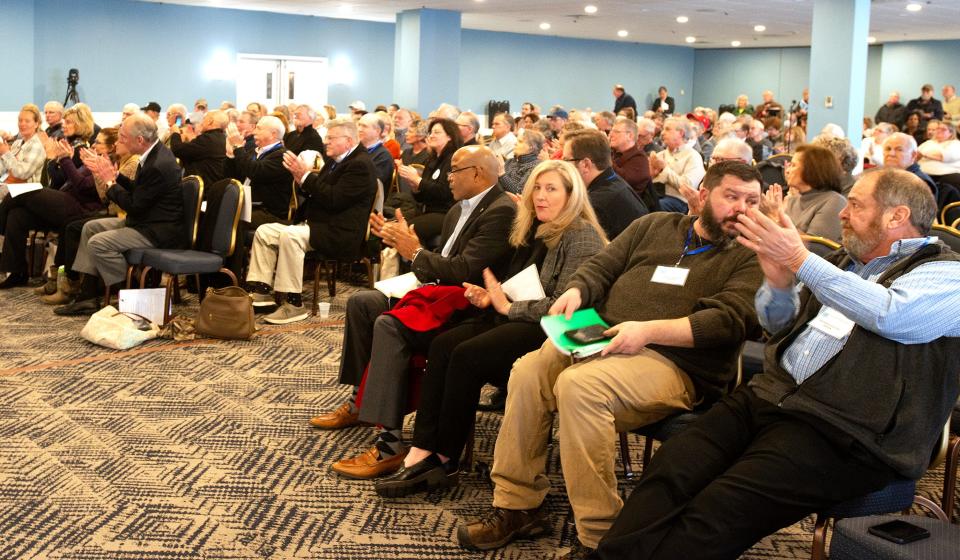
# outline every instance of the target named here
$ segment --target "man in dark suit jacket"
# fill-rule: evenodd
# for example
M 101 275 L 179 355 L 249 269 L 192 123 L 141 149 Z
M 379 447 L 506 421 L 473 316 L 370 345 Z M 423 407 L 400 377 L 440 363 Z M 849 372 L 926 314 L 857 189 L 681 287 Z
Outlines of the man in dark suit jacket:
M 287 133 L 283 138 L 283 142 L 286 149 L 298 155 L 305 150 L 311 150 L 319 152 L 322 157 L 326 158 L 323 140 L 313 125 L 316 118 L 316 112 L 308 105 L 303 104 L 297 107 L 294 113 L 294 124 L 296 129 Z
M 626 93 L 623 85 L 618 84 L 613 87 L 613 94 L 615 98 L 615 104 L 613 110 L 614 114 L 619 114 L 619 111 L 627 107 L 633 108 L 635 114 L 637 111 L 637 107 L 636 102 L 630 94 Z
M 127 264 L 124 254 L 127 249 L 143 247 L 178 248 L 186 243 L 183 221 L 183 200 L 180 185 L 182 172 L 170 150 L 159 142 L 156 125 L 150 117 L 142 113 L 126 118 L 120 129 L 118 139 L 130 152 L 141 156 L 139 168 L 133 181 L 120 174 L 108 159 L 85 152 L 85 165 L 107 185 L 106 196 L 127 214 L 125 218 L 104 218 L 84 223 L 78 251 L 72 269 L 87 274 L 80 295 L 75 303 L 54 309 L 55 313 L 62 315 L 90 314 L 96 311 L 99 306 L 95 296 L 100 292 L 95 278 L 99 277 L 107 287 L 119 283 L 125 279 Z
M 274 222 L 289 224 L 289 211 L 293 194 L 293 178 L 288 170 L 283 166 L 284 145 L 281 141 L 285 129 L 278 117 L 268 116 L 259 120 L 254 130 L 255 148 L 249 149 L 242 145 L 243 139 L 239 137 L 233 137 L 227 148 L 227 159 L 225 169 L 227 175 L 241 182 L 250 181 L 253 208 L 250 223 L 253 230 L 261 225 Z
M 389 189 L 394 171 L 394 161 L 392 155 L 383 145 L 382 138 L 385 128 L 385 124 L 380 116 L 375 113 L 367 113 L 361 117 L 358 123 L 358 134 L 361 145 L 370 155 L 376 169 L 377 175 L 385 189 Z
M 179 127 L 174 125 L 169 139 L 170 149 L 179 160 L 184 169 L 185 175 L 198 175 L 207 186 L 211 185 L 225 177 L 224 163 L 226 158 L 225 152 L 226 136 L 224 132 L 230 120 L 225 112 L 217 110 L 206 113 L 199 126 L 200 134 L 188 142 L 184 141 Z
M 666 86 L 661 86 L 658 90 L 658 97 L 654 99 L 650 109 L 653 111 L 665 115 L 673 115 L 675 108 L 675 103 L 674 98 L 668 96 L 668 92 Z
M 636 219 L 650 212 L 639 196 L 612 168 L 611 147 L 603 133 L 596 130 L 583 130 L 566 136 L 563 151 L 563 159 L 574 164 L 587 186 L 588 196 L 600 223 L 609 239 L 613 240 Z
M 375 171 L 369 156 L 358 144 L 356 124 L 348 120 L 336 120 L 330 122 L 326 148 L 327 154 L 333 161 L 317 173 L 292 153 L 284 153 L 284 164 L 298 184 L 304 202 L 299 206 L 292 225 L 268 223 L 256 228 L 247 279 L 256 307 L 272 306 L 276 298 L 270 294 L 271 285 L 276 294 L 284 296 L 280 308 L 263 319 L 269 323 L 284 324 L 306 319 L 308 315 L 301 298 L 304 257 L 307 251 L 315 250 L 330 258 L 345 258 L 356 255 L 362 245 L 367 226 L 366 219 L 371 209 L 377 189 Z
M 395 302 L 378 291 L 364 291 L 353 295 L 348 301 L 339 381 L 355 388 L 354 395 L 334 412 L 311 419 L 311 426 L 328 429 L 344 428 L 365 421 L 386 427 L 375 446 L 359 456 L 338 461 L 332 468 L 347 477 L 369 478 L 392 473 L 402 465 L 404 456 L 399 435 L 403 416 L 404 383 L 366 383 L 362 413 L 355 405 L 356 392 L 368 363 L 370 368 L 369 379 L 405 380 L 410 356 L 417 350 L 425 350 L 434 336 L 443 329 L 415 332 L 390 315 L 383 315 Z M 480 284 L 483 270 L 489 267 L 497 274 L 507 265 L 511 254 L 508 238 L 516 209 L 515 204 L 497 185 L 499 165 L 493 153 L 487 147 L 467 146 L 454 153 L 449 186 L 458 203 L 449 210 L 444 220 L 441 250 L 436 252 L 425 249 L 399 212 L 397 221 L 386 223 L 377 215 L 371 216 L 372 231 L 411 262 L 412 271 L 421 283 L 435 282 L 448 286 L 460 286 L 465 282 Z

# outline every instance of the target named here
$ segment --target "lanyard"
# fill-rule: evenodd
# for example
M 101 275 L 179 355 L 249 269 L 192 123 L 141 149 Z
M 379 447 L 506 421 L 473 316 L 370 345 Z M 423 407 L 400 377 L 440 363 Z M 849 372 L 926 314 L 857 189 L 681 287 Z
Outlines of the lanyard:
M 689 249 L 693 234 L 694 229 L 692 223 L 687 233 L 683 251 L 678 260 L 674 266 L 679 266 L 680 263 L 685 256 L 692 256 L 700 254 L 715 248 L 713 244 L 707 244 L 692 250 Z

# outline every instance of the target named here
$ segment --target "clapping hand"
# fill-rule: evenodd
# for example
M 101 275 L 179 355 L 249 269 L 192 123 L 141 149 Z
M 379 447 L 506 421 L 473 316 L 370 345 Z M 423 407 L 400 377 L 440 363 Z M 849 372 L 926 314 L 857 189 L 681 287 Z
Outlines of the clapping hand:
M 307 164 L 291 151 L 286 151 L 283 155 L 283 164 L 286 169 L 290 171 L 295 181 L 299 184 L 310 169 Z

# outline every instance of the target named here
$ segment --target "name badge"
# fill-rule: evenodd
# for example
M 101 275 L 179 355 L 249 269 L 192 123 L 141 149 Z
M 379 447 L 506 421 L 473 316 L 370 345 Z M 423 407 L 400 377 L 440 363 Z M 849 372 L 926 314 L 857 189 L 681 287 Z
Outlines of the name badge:
M 808 323 L 808 325 L 838 340 L 842 339 L 849 335 L 856 324 L 840 312 L 832 308 L 824 306 L 815 318 Z
M 439 178 L 440 174 L 440 169 L 437 169 L 432 175 L 432 179 L 435 180 L 436 180 Z
M 651 281 L 657 283 L 679 286 L 684 286 L 690 271 L 688 268 L 665 266 L 658 266 L 653 275 Z

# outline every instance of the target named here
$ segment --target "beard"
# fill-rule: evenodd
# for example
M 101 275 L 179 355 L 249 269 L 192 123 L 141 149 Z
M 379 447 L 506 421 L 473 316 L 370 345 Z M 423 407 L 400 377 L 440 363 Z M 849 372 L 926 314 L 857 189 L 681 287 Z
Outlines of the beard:
M 714 246 L 721 250 L 727 248 L 738 234 L 732 234 L 728 233 L 723 229 L 723 225 L 715 216 L 709 196 L 702 210 L 700 218 L 704 229 L 707 233 Z M 724 219 L 723 222 L 733 224 L 737 223 L 737 217 L 736 215 L 731 218 Z
M 848 222 L 842 221 L 842 245 L 849 255 L 862 263 L 863 261 L 862 257 L 876 248 L 883 238 L 883 232 L 879 223 L 872 223 L 864 234 L 858 234 L 850 227 Z

